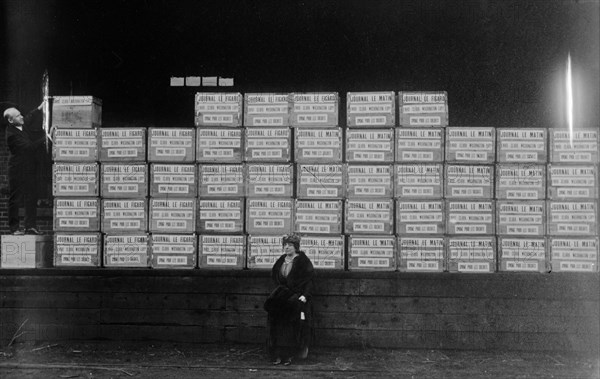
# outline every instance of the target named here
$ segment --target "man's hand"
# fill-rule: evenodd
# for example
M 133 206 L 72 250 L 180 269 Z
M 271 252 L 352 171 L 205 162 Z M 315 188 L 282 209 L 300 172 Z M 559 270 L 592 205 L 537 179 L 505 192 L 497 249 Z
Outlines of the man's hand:
M 37 110 L 42 110 L 44 105 L 44 100 L 37 108 Z
M 304 295 L 302 295 L 297 299 L 300 301 L 304 303 L 306 303 L 307 300 L 306 299 Z

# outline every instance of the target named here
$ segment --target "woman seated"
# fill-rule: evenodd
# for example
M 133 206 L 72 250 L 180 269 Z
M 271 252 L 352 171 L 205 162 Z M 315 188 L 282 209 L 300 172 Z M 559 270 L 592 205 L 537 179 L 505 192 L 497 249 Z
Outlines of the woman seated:
M 311 294 L 314 271 L 312 263 L 302 250 L 300 252 L 300 237 L 297 233 L 283 236 L 283 249 L 284 253 L 275 263 L 272 269 L 272 278 L 277 286 L 265 303 L 265 309 L 268 313 L 268 349 L 274 365 L 282 364 L 287 365 L 292 364 L 292 359 L 296 356 L 303 359 L 307 357 L 312 331 L 312 309 Z

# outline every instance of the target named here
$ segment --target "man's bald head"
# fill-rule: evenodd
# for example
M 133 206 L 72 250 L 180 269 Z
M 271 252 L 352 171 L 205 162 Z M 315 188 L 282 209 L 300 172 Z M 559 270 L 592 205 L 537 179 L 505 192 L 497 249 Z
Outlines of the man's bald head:
M 7 122 L 12 125 L 17 126 L 21 126 L 24 124 L 24 120 L 22 115 L 20 111 L 18 109 L 14 108 L 9 108 L 5 110 L 3 115 Z

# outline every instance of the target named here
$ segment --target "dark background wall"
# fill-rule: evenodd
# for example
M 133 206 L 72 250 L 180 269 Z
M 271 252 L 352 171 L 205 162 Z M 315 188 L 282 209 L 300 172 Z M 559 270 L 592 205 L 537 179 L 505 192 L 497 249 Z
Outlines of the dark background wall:
M 568 52 L 573 56 L 575 127 L 600 127 L 600 6 L 598 0 L 520 0 L 304 1 L 281 1 L 51 0 L 0 0 L 0 102 L 13 101 L 30 110 L 41 102 L 40 85 L 43 70 L 49 69 L 52 95 L 93 95 L 103 99 L 103 124 L 107 126 L 193 126 L 193 94 L 199 90 L 249 92 L 338 91 L 344 103 L 346 92 L 374 90 L 447 90 L 449 97 L 450 126 L 565 127 L 565 67 Z M 169 77 L 190 75 L 234 77 L 235 87 L 169 87 Z M 0 220 L 6 221 L 6 151 L 3 126 L 0 133 Z M 51 177 L 47 172 L 40 175 L 40 179 Z
M 3 29 L 0 98 L 33 106 L 39 103 L 39 84 L 42 72 L 47 67 L 51 76 L 51 90 L 55 95 L 92 94 L 104 100 L 104 121 L 109 124 L 113 122 L 179 123 L 192 125 L 194 88 L 169 88 L 169 76 L 190 75 L 235 77 L 234 91 L 337 91 L 390 90 L 448 90 L 451 125 L 530 126 L 560 126 L 564 124 L 564 72 L 568 51 L 572 55 L 576 86 L 575 100 L 576 124 L 583 126 L 598 126 L 600 107 L 599 82 L 599 2 L 595 0 L 504 1 L 474 0 L 449 1 L 429 0 L 400 1 L 221 1 L 111 0 L 72 1 L 68 0 L 2 0 Z

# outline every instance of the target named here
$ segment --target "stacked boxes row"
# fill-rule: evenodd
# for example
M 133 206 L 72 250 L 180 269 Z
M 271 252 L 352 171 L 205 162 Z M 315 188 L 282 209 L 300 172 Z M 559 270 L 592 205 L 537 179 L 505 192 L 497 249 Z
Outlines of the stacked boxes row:
M 338 127 L 339 96 L 335 93 L 287 94 L 254 94 L 246 94 L 244 112 L 246 164 L 247 176 L 247 204 L 248 268 L 270 268 L 281 253 L 281 235 L 295 230 L 304 233 L 301 247 L 318 268 L 343 268 L 343 239 L 340 234 L 341 216 L 341 201 L 333 199 L 319 189 L 303 196 L 300 191 L 295 194 L 295 178 L 306 177 L 307 166 L 294 165 L 293 139 L 295 133 L 298 139 L 295 144 L 305 158 L 304 163 L 335 163 L 341 160 L 341 131 Z M 315 140 L 310 135 L 321 135 L 322 140 Z M 298 127 L 294 133 L 290 126 Z
M 100 227 L 99 169 L 98 160 L 97 129 L 101 124 L 102 104 L 100 100 L 90 96 L 75 96 L 73 97 L 54 97 L 51 124 L 55 128 L 53 148 L 53 181 L 55 242 L 54 247 L 54 265 L 58 267 L 65 266 L 99 266 L 101 244 Z
M 494 272 L 496 268 L 494 177 L 495 147 L 495 129 L 488 127 L 454 127 L 446 129 L 445 154 L 445 195 L 447 228 L 447 270 L 451 272 Z
M 549 252 L 552 271 L 583 271 L 594 272 L 598 270 L 598 178 L 598 165 L 599 161 L 598 140 L 598 130 L 590 130 L 576 131 L 572 133 L 565 131 L 551 131 L 548 171 L 548 236 Z
M 339 100 L 336 93 L 306 94 L 246 94 L 245 102 L 240 94 L 196 94 L 196 129 L 140 128 L 138 132 L 147 133 L 148 152 L 138 163 L 128 155 L 135 144 L 146 147 L 145 136 L 110 153 L 102 135 L 111 128 L 99 129 L 100 154 L 119 156 L 121 180 L 132 179 L 131 171 L 148 170 L 144 179 L 150 195 L 143 213 L 140 201 L 123 204 L 129 208 L 138 206 L 136 215 L 146 214 L 147 232 L 186 236 L 197 242 L 199 267 L 270 268 L 281 252 L 281 235 L 294 230 L 303 234 L 303 247 L 317 267 L 340 269 L 345 266 L 344 251 L 348 250 L 348 269 L 363 269 L 445 271 L 496 271 L 496 264 L 502 270 L 546 270 L 549 264 L 546 241 L 561 232 L 550 232 L 550 207 L 591 209 L 584 203 L 552 204 L 550 167 L 565 161 L 547 161 L 547 130 L 448 127 L 445 94 L 400 94 L 399 115 L 413 124 L 395 129 L 395 96 L 393 92 L 348 94 L 347 131 L 337 125 Z M 582 132 L 580 145 L 556 153 L 564 158 L 580 160 L 579 174 L 590 172 L 588 162 L 597 162 L 597 132 L 591 137 Z M 563 251 L 566 244 L 597 247 L 594 237 L 589 240 L 560 241 Z M 571 264 L 571 269 L 596 269 L 596 253 L 588 253 L 591 264 Z M 106 201 L 104 169 L 109 163 L 100 159 L 102 202 Z M 565 147 L 552 137 L 560 131 L 550 131 L 550 153 Z M 160 261 L 166 264 L 176 262 L 190 268 L 192 262 L 176 256 Z M 591 224 L 586 222 L 577 229 L 596 231 L 594 212 Z M 590 189 L 597 191 L 597 167 L 592 163 L 593 178 Z M 557 193 L 583 194 L 587 188 L 561 190 Z M 115 187 L 117 193 L 127 191 L 128 182 Z M 573 252 L 556 255 L 566 260 Z M 176 245 L 167 238 L 160 238 L 169 246 Z M 559 228 L 572 231 L 564 221 Z M 128 138 L 123 134 L 114 143 Z M 597 204 L 590 202 L 595 213 Z
M 344 231 L 348 236 L 348 260 L 347 265 L 350 270 L 395 270 L 397 266 L 393 225 L 394 211 L 392 172 L 394 167 L 389 163 L 394 161 L 394 133 L 392 128 L 395 124 L 395 96 L 393 92 L 365 92 L 361 93 L 347 93 L 347 127 L 344 148 L 346 164 L 343 165 L 342 174 L 345 178 L 346 196 L 345 204 Z
M 497 129 L 498 145 L 498 154 L 496 194 L 497 199 L 498 249 L 499 271 L 536 271 L 543 272 L 549 269 L 549 262 L 547 250 L 546 225 L 546 165 L 548 153 L 547 144 L 547 129 Z

